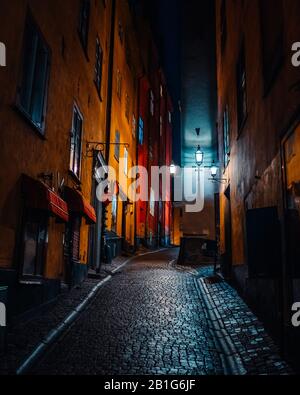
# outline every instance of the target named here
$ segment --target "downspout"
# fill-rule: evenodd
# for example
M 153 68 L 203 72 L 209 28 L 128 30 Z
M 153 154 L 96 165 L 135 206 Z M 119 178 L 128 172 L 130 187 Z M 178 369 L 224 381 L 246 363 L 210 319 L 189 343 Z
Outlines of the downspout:
M 116 4 L 116 0 L 112 0 L 111 23 L 110 41 L 109 52 L 108 76 L 107 100 L 106 117 L 106 138 L 105 155 L 105 159 L 107 164 L 109 163 L 110 145 L 111 129 L 112 107 L 112 100 L 113 94 L 112 90 L 113 86 L 114 50 L 115 30 L 115 26 Z

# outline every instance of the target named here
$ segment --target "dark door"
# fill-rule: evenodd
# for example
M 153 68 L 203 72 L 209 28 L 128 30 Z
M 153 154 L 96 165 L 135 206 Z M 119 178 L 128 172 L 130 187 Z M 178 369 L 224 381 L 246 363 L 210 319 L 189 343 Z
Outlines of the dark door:
M 223 274 L 226 279 L 230 279 L 231 278 L 232 266 L 232 232 L 231 211 L 230 188 L 230 186 L 228 186 L 224 194 L 225 194 L 225 210 L 224 214 L 225 216 L 224 220 L 225 226 L 225 254 L 223 257 L 222 270 Z

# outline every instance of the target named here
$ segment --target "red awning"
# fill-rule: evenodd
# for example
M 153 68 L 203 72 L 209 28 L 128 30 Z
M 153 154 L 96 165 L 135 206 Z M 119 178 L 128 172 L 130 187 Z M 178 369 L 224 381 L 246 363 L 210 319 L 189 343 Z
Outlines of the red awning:
M 60 220 L 64 222 L 68 222 L 69 218 L 68 207 L 67 203 L 63 200 L 45 184 L 26 175 L 23 175 L 22 182 L 22 190 L 24 195 L 25 201 L 26 206 L 31 208 L 43 210 L 48 212 L 56 217 Z
M 96 224 L 97 220 L 96 213 L 94 207 L 85 199 L 81 193 L 69 187 L 65 187 L 65 198 L 68 204 L 70 212 L 76 213 L 80 215 L 84 216 L 88 224 L 93 225 L 91 224 Z

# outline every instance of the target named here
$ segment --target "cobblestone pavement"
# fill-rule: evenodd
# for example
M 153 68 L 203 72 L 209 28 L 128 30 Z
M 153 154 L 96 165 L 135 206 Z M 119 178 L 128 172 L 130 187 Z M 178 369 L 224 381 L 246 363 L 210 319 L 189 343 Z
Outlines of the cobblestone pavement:
M 32 353 L 32 352 L 47 335 L 52 330 L 62 322 L 68 315 L 75 308 L 84 300 L 95 286 L 102 280 L 108 276 L 111 272 L 116 270 L 129 260 L 129 256 L 120 256 L 112 261 L 111 265 L 103 265 L 102 269 L 100 274 L 92 278 L 88 278 L 83 284 L 74 288 L 70 291 L 67 286 L 62 287 L 61 293 L 53 306 L 47 309 L 38 316 L 32 319 L 24 321 L 14 327 L 12 332 L 8 336 L 9 343 L 7 353 L 0 356 L 0 375 L 9 374 L 14 374 L 25 358 Z M 140 253 L 146 253 L 146 250 Z
M 280 360 L 275 346 L 261 325 L 229 285 L 223 282 L 212 284 L 210 280 L 211 268 L 200 269 L 196 272 L 188 269 L 178 269 L 170 266 L 170 262 L 176 258 L 178 250 L 174 249 L 145 257 L 141 257 L 129 264 L 99 291 L 94 301 L 69 330 L 59 343 L 51 349 L 32 373 L 39 374 L 172 374 L 213 375 L 225 373 L 224 352 L 218 340 L 220 334 L 231 339 L 233 350 L 230 354 L 238 360 L 243 374 L 285 374 L 290 372 L 285 363 Z M 212 309 L 215 317 L 221 314 L 221 328 L 216 329 L 210 309 Z

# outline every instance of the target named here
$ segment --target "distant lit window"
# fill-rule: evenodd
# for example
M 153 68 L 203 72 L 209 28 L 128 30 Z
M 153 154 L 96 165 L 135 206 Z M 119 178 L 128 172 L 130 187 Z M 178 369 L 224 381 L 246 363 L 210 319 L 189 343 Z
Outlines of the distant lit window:
M 81 42 L 85 50 L 87 49 L 88 39 L 89 26 L 90 10 L 90 1 L 88 0 L 81 0 L 80 8 L 79 27 L 79 34 Z
M 120 155 L 120 133 L 121 132 L 117 131 L 115 133 L 115 138 L 114 155 L 116 160 L 119 161 Z
M 163 87 L 164 86 L 160 85 L 160 96 L 163 97 Z
M 76 105 L 74 105 L 73 112 L 72 130 L 71 135 L 70 159 L 70 169 L 76 177 L 80 178 L 81 160 L 82 143 L 83 125 L 83 118 L 79 110 Z
M 139 121 L 139 144 L 142 145 L 144 141 L 144 122 L 142 118 L 140 116 Z
M 24 56 L 23 61 L 21 82 L 18 91 L 17 105 L 22 112 L 42 134 L 44 133 L 46 108 L 47 90 L 50 66 L 50 51 L 38 28 L 30 16 L 28 16 L 25 27 L 24 42 Z
M 237 67 L 237 105 L 238 125 L 239 133 L 243 126 L 247 116 L 247 91 L 246 74 L 245 51 L 245 47 L 244 42 L 240 51 Z
M 130 99 L 128 94 L 126 94 L 125 105 L 125 115 L 129 123 L 130 115 Z
M 127 177 L 128 173 L 128 151 L 126 147 L 124 150 L 124 173 Z
M 152 116 L 154 116 L 155 106 L 155 100 L 153 91 L 151 89 L 150 94 L 150 112 Z
M 222 0 L 221 7 L 221 49 L 223 53 L 224 51 L 226 46 L 227 36 L 227 21 L 226 4 L 226 0 Z
M 118 207 L 118 197 L 115 195 L 113 195 L 112 199 L 112 203 L 111 216 L 112 214 L 111 221 L 111 229 L 113 232 L 117 232 L 117 225 Z
M 150 195 L 150 215 L 153 217 L 155 217 L 155 193 L 153 188 L 151 186 Z
M 95 70 L 95 82 L 98 93 L 101 94 L 102 77 L 103 59 L 103 51 L 100 44 L 99 40 L 97 37 L 96 44 L 96 51 Z
M 223 116 L 223 127 L 224 147 L 224 166 L 225 168 L 228 166 L 230 158 L 230 128 L 229 113 L 229 109 L 227 105 L 226 107 Z
M 172 122 L 172 114 L 170 110 L 168 113 L 168 120 L 171 125 Z
M 122 76 L 120 70 L 118 70 L 117 75 L 117 95 L 120 100 L 121 100 L 122 94 Z

